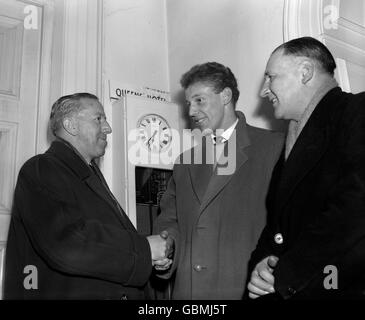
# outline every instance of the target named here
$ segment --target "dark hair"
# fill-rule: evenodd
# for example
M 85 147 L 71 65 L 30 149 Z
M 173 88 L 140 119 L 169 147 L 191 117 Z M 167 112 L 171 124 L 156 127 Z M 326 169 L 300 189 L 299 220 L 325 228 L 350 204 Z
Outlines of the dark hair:
M 302 56 L 310 58 L 316 61 L 323 70 L 333 76 L 336 67 L 336 63 L 331 53 L 327 47 L 321 42 L 311 37 L 303 37 L 294 39 L 282 44 L 273 51 L 275 52 L 282 49 L 285 55 Z
M 98 97 L 92 94 L 88 93 L 75 93 L 75 94 L 63 96 L 58 99 L 53 105 L 51 110 L 50 119 L 50 128 L 53 134 L 56 135 L 56 133 L 62 125 L 62 122 L 65 117 L 74 114 L 76 114 L 82 110 L 82 105 L 80 102 L 81 99 L 85 98 L 98 100 Z
M 220 93 L 224 89 L 228 87 L 232 92 L 232 96 L 233 104 L 235 105 L 239 97 L 240 92 L 237 87 L 237 81 L 234 75 L 229 68 L 223 65 L 216 62 L 207 62 L 207 63 L 196 65 L 189 70 L 189 71 L 182 75 L 180 82 L 183 88 L 186 89 L 191 85 L 198 82 L 206 82 L 211 84 L 214 89 L 216 93 Z

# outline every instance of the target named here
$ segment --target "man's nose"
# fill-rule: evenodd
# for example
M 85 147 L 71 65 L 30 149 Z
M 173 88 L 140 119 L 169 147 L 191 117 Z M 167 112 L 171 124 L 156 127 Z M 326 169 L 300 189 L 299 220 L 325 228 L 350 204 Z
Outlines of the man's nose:
M 105 121 L 103 126 L 102 128 L 102 132 L 106 134 L 108 134 L 112 133 L 112 131 L 111 127 L 107 121 Z
M 267 96 L 270 91 L 270 90 L 269 86 L 268 81 L 265 81 L 261 89 L 260 94 L 261 97 L 264 98 Z
M 193 104 L 190 104 L 189 109 L 189 116 L 192 117 L 195 115 L 196 115 L 197 111 L 197 110 Z

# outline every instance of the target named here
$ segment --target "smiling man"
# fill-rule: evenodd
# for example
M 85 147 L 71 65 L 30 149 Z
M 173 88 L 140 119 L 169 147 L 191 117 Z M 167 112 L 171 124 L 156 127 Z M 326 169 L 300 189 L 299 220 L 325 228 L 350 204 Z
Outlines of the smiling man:
M 27 161 L 20 171 L 15 193 L 6 253 L 4 299 L 146 299 L 145 286 L 156 260 L 168 265 L 169 259 L 165 259 L 166 247 L 166 240 L 159 236 L 144 237 L 140 236 L 109 189 L 103 176 L 94 160 L 104 155 L 107 144 L 107 136 L 112 131 L 108 123 L 102 106 L 95 95 L 87 93 L 77 93 L 62 97 L 54 103 L 50 118 L 50 127 L 56 139 L 45 153 L 34 157 Z
M 187 105 L 189 108 L 189 115 L 196 126 L 202 131 L 204 135 L 207 130 L 215 131 L 217 129 L 222 129 L 224 130 L 236 124 L 238 118 L 232 105 L 224 102 L 230 99 L 237 99 L 237 97 L 233 97 L 233 91 L 227 87 L 220 92 L 222 94 L 217 94 L 216 90 L 213 85 L 209 85 L 205 82 L 197 82 L 187 87 L 185 92 Z
M 162 232 L 170 244 L 175 246 L 172 268 L 164 271 L 160 264 L 158 273 L 160 277 L 174 279 L 172 299 L 241 299 L 245 288 L 248 260 L 264 225 L 266 216 L 265 200 L 272 170 L 282 148 L 283 138 L 281 134 L 254 127 L 247 124 L 243 113 L 235 110 L 239 94 L 236 79 L 229 68 L 215 62 L 210 62 L 195 66 L 182 76 L 181 83 L 185 91 L 186 100 L 192 122 L 206 137 L 203 142 L 192 150 L 192 155 L 205 150 L 216 143 L 216 149 L 222 143 L 225 150 L 233 143 L 236 151 L 232 158 L 235 163 L 234 170 L 230 174 L 220 175 L 217 167 L 207 161 L 200 163 L 186 164 L 182 161 L 174 166 L 173 175 L 161 202 L 161 213 L 155 224 L 155 232 Z M 221 137 L 215 137 L 220 130 Z M 189 157 L 181 156 L 185 160 Z
M 342 92 L 334 78 L 335 60 L 326 46 L 316 39 L 309 37 L 303 37 L 286 42 L 274 50 L 268 61 L 261 95 L 271 101 L 277 118 L 290 120 L 285 149 L 275 168 L 268 196 L 268 223 L 263 232 L 250 262 L 251 276 L 248 286 L 250 298 L 255 299 L 263 296 L 267 299 L 300 299 L 365 298 L 365 239 L 365 93 L 354 94 Z M 327 274 L 329 269 L 336 270 L 331 274 Z

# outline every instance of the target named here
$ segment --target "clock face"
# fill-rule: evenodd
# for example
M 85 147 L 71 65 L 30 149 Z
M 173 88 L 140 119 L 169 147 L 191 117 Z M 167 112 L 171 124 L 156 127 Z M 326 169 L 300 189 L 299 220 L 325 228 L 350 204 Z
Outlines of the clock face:
M 155 152 L 160 152 L 166 149 L 170 145 L 172 138 L 171 128 L 167 122 L 164 118 L 156 114 L 147 114 L 140 118 L 137 124 L 137 127 L 139 131 L 139 138 L 142 142 L 150 151 Z

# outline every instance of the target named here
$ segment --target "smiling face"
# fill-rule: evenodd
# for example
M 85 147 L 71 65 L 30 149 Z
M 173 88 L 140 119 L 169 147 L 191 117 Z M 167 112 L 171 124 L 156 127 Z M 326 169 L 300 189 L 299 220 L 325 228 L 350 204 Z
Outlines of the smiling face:
M 225 110 L 224 97 L 224 92 L 216 93 L 214 88 L 211 84 L 204 82 L 196 82 L 189 86 L 185 91 L 186 102 L 189 108 L 189 115 L 192 119 L 194 123 L 202 132 L 207 129 L 211 129 L 214 131 L 217 129 L 227 129 L 229 126 Z
M 299 63 L 299 59 L 296 57 L 288 55 L 284 55 L 282 50 L 278 50 L 272 54 L 267 64 L 265 74 L 265 80 L 260 95 L 269 99 L 273 106 L 276 119 L 291 119 L 298 120 L 303 112 L 304 105 L 306 100 L 304 96 L 303 86 Z
M 77 124 L 77 133 L 75 137 L 74 145 L 88 163 L 93 159 L 104 155 L 107 144 L 107 135 L 112 132 L 111 128 L 106 120 L 106 117 L 102 106 L 98 100 L 86 98 L 80 100 L 83 107 L 79 113 L 75 117 Z

